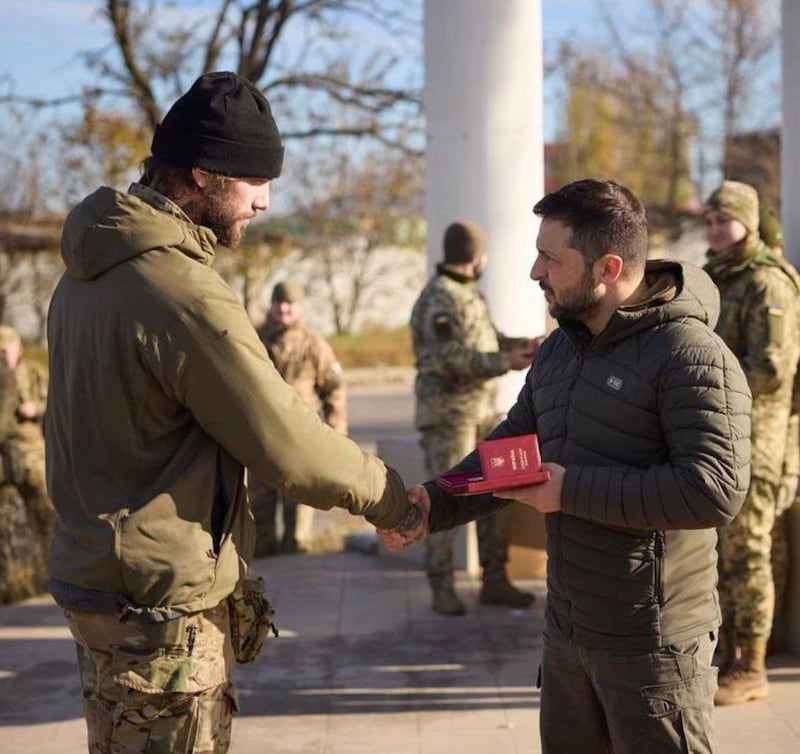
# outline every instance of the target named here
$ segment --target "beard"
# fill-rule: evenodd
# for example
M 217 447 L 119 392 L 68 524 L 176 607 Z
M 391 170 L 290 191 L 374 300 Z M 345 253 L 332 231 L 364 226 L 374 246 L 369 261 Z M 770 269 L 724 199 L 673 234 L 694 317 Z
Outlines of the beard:
M 576 286 L 560 294 L 561 301 L 554 300 L 549 305 L 548 309 L 551 316 L 556 319 L 568 319 L 580 321 L 584 321 L 594 315 L 598 308 L 601 296 L 596 292 L 591 269 L 586 269 L 584 275 Z M 548 291 L 554 296 L 554 292 L 548 287 L 540 285 L 543 289 Z
M 213 231 L 219 243 L 230 248 L 235 248 L 241 243 L 247 218 L 242 218 L 238 213 L 227 182 L 212 186 L 205 193 L 206 204 L 199 222 Z

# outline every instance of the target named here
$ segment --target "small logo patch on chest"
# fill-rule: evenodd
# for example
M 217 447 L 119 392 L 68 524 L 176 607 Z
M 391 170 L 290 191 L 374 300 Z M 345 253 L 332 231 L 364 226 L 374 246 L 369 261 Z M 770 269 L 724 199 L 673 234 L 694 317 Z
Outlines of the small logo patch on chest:
M 616 376 L 612 375 L 607 378 L 606 382 L 607 386 L 617 391 L 621 389 L 623 385 L 623 380 Z

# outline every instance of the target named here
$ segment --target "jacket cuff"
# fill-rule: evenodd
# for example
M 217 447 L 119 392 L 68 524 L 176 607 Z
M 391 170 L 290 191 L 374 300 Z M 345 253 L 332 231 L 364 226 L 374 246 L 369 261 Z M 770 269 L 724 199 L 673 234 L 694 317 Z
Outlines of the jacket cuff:
M 393 468 L 386 466 L 386 485 L 382 496 L 375 508 L 365 514 L 365 519 L 377 528 L 386 529 L 392 529 L 402 521 L 409 509 L 410 505 L 402 478 Z

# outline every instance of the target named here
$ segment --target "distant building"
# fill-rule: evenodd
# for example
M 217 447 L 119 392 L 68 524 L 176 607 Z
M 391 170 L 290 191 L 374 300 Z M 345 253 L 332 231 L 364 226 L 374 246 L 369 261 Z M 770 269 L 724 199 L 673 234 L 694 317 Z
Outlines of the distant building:
M 544 190 L 545 194 L 555 191 L 563 185 L 561 175 L 566 159 L 566 152 L 567 146 L 565 142 L 550 142 L 544 144 Z
M 744 182 L 753 185 L 763 199 L 777 208 L 780 208 L 780 192 L 781 178 L 780 167 L 781 139 L 780 128 L 743 132 L 735 135 L 729 140 L 725 171 L 725 178 Z

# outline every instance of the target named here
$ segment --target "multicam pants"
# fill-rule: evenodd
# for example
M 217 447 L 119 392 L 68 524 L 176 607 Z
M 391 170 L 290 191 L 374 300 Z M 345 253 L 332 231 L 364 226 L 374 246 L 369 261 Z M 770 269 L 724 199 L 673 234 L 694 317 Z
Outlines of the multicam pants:
M 235 691 L 230 681 L 233 660 L 227 600 L 213 609 L 162 623 L 122 622 L 117 615 L 64 611 L 76 642 L 88 733 L 89 753 L 94 754 L 224 754 L 229 750 L 232 712 L 237 708 Z
M 767 639 L 771 633 L 775 603 L 775 591 L 771 563 L 772 533 L 778 507 L 779 485 L 753 476 L 743 507 L 731 523 L 719 529 L 719 593 L 724 625 L 736 632 L 736 636 Z
M 476 447 L 476 442 L 494 429 L 494 421 L 478 424 L 464 424 L 453 426 L 439 426 L 421 431 L 421 443 L 425 458 L 426 471 L 429 478 L 433 478 L 454 466 Z M 483 570 L 483 580 L 504 579 L 510 528 L 511 510 L 510 506 L 476 521 L 480 562 Z M 453 549 L 455 538 L 455 530 L 434 533 L 426 539 L 426 570 L 432 589 L 453 585 Z

